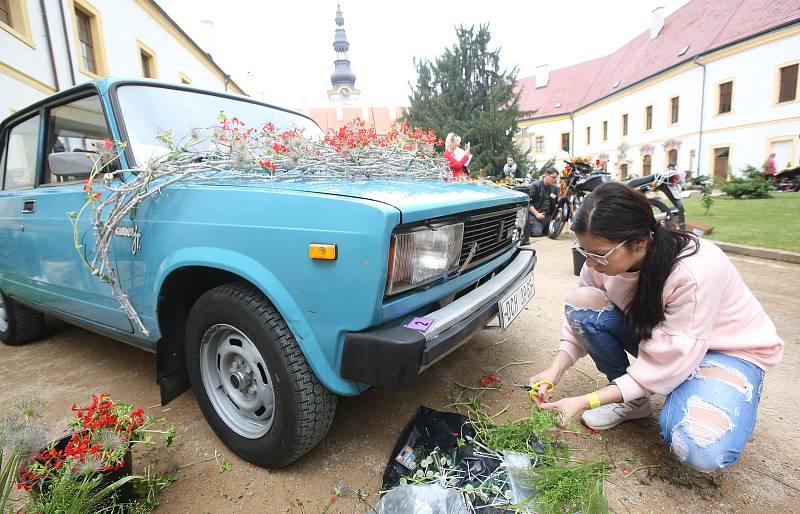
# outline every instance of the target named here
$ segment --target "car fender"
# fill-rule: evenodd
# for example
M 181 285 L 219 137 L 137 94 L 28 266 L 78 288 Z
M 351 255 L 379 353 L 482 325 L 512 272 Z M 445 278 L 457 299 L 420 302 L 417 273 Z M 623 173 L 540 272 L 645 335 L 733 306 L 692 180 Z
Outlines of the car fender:
M 191 247 L 178 250 L 167 256 L 160 265 L 154 282 L 153 297 L 157 298 L 165 279 L 175 270 L 190 266 L 200 266 L 219 269 L 238 275 L 258 288 L 274 305 L 295 337 L 309 364 L 317 376 L 327 388 L 336 394 L 350 396 L 359 394 L 364 389 L 356 383 L 342 378 L 325 357 L 305 317 L 290 293 L 274 275 L 260 263 L 249 256 L 221 248 L 207 247 Z

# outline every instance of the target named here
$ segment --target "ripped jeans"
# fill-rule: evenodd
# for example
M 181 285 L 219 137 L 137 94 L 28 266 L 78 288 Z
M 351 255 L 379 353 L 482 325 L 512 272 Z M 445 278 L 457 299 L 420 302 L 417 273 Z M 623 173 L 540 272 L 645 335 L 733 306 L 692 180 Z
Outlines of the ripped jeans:
M 762 368 L 742 359 L 714 351 L 708 351 L 698 367 L 690 376 L 666 397 L 659 419 L 661 437 L 678 459 L 699 471 L 706 473 L 731 466 L 736 463 L 754 427 L 764 374 Z M 638 354 L 639 339 L 624 323 L 624 313 L 606 298 L 607 307 L 598 309 L 566 305 L 566 318 L 579 342 L 583 345 L 598 368 L 611 381 L 625 374 L 629 363 L 627 352 L 634 356 Z

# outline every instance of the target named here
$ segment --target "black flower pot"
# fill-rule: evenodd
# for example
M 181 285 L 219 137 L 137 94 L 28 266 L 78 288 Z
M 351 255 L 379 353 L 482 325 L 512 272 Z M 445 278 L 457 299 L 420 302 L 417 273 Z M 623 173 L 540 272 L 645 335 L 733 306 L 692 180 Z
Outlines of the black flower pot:
M 101 490 L 107 486 L 126 476 L 132 475 L 132 454 L 129 449 L 126 454 L 121 468 L 111 471 L 97 473 L 102 477 L 100 485 L 96 491 Z M 132 481 L 128 481 L 120 487 L 116 489 L 112 495 L 100 502 L 95 508 L 101 508 L 110 506 L 115 493 L 116 495 L 115 503 L 127 503 L 132 501 L 134 493 Z M 29 491 L 34 498 L 47 494 L 50 488 L 50 482 L 45 479 L 40 481 L 33 487 Z M 60 451 L 65 449 L 73 434 L 68 434 L 54 441 L 53 448 Z

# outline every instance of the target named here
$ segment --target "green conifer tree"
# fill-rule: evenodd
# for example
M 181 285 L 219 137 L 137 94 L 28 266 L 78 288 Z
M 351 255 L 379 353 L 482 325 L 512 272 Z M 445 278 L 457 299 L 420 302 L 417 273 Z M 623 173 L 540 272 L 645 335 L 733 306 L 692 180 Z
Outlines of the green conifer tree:
M 517 67 L 509 71 L 500 69 L 500 49 L 489 50 L 491 36 L 488 25 L 480 25 L 476 30 L 474 26 L 468 28 L 461 26 L 456 28 L 457 42 L 432 62 L 426 59 L 415 59 L 417 74 L 417 84 L 411 85 L 410 106 L 402 119 L 410 125 L 433 129 L 443 139 L 450 131 L 462 136 L 462 146 L 470 141 L 473 157 L 469 171 L 474 175 L 482 168 L 487 175 L 500 175 L 508 155 L 514 155 L 518 165 L 518 174 L 524 173 L 527 160 L 514 145 L 513 137 L 517 129 L 517 121 L 522 114 L 519 107 L 520 93 L 516 87 Z

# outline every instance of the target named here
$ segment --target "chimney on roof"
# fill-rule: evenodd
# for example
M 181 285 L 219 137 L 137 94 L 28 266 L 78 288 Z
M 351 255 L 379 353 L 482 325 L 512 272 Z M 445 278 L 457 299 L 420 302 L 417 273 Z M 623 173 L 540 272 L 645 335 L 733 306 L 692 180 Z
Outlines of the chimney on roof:
M 216 41 L 215 26 L 214 22 L 210 19 L 204 19 L 200 21 L 201 29 L 201 44 L 205 53 L 213 55 L 216 49 L 215 46 Z
M 539 88 L 546 87 L 549 82 L 549 65 L 544 64 L 536 67 L 535 76 L 535 88 Z
M 663 27 L 664 23 L 664 7 L 656 7 L 652 12 L 652 19 L 650 35 L 651 40 L 655 39 L 659 34 Z

